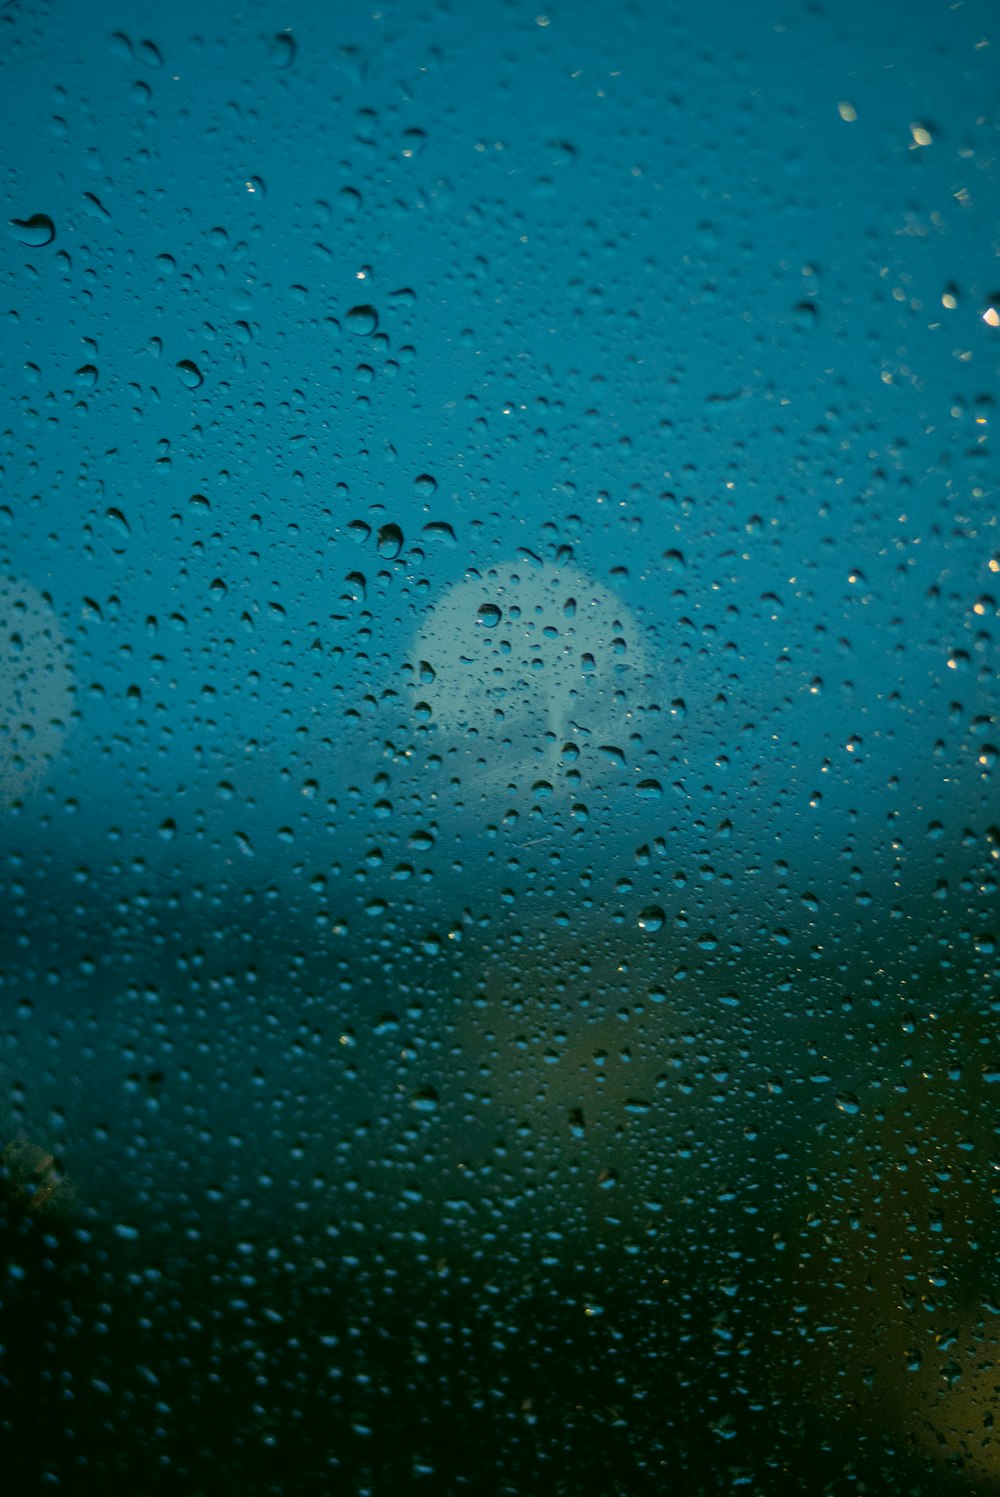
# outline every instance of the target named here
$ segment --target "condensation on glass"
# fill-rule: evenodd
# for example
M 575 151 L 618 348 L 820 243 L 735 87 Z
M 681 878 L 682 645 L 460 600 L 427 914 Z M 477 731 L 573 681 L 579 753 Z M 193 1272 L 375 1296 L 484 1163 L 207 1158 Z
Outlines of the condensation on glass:
M 580 3 L 541 13 L 526 5 L 56 6 L 30 0 L 0 10 L 5 156 L 0 488 L 0 1015 L 1 1427 L 17 1491 L 276 1494 L 336 1492 L 977 1494 L 1000 1491 L 996 1173 L 1000 1085 L 996 406 L 1000 329 L 995 6 L 959 5 Z

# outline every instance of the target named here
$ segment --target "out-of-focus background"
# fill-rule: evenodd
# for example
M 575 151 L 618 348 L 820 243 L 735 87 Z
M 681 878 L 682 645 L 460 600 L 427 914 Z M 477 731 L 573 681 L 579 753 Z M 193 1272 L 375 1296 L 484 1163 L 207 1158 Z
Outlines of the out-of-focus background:
M 428 4 L 61 5 L 12 0 L 0 10 L 4 153 L 0 370 L 0 1170 L 2 1458 L 17 1490 L 153 1494 L 346 1492 L 974 1494 L 998 1491 L 1000 968 L 997 957 L 999 528 L 993 446 L 1000 347 L 998 13 L 987 1 L 862 4 Z

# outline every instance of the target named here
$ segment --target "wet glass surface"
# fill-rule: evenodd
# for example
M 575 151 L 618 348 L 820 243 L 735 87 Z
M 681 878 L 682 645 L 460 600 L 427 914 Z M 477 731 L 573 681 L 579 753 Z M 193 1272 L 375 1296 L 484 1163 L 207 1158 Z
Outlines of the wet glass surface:
M 546 13 L 518 4 L 60 6 L 27 0 L 0 8 L 5 154 L 0 489 L 0 1174 L 3 1464 L 18 1491 L 214 1494 L 337 1492 L 978 1494 L 997 1491 L 1000 1014 L 997 628 L 1000 558 L 994 443 L 1000 323 L 997 11 L 991 4 L 572 4 Z

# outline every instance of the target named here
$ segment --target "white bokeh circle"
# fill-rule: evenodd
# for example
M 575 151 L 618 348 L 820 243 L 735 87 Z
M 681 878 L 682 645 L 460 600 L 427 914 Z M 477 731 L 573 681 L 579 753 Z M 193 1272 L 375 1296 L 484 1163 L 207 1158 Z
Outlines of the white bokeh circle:
M 625 747 L 639 720 L 647 661 L 639 624 L 620 598 L 574 566 L 511 561 L 469 574 L 442 596 L 424 621 L 412 647 L 413 688 L 419 713 L 443 741 L 477 755 L 481 787 L 498 780 L 527 788 L 539 780 L 557 789 L 566 778 L 578 784 L 583 773 L 592 774 L 600 754 L 611 764 L 618 750 L 624 763 Z

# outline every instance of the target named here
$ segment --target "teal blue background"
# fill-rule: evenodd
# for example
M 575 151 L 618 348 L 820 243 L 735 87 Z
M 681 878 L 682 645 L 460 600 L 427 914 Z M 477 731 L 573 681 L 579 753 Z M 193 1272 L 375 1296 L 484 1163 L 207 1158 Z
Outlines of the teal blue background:
M 87 1355 L 73 1351 L 34 1236 L 15 1213 L 11 1250 L 35 1287 L 14 1327 L 55 1316 L 33 1403 L 63 1365 L 98 1363 L 97 1302 L 118 1305 L 109 1395 L 79 1394 L 81 1415 L 52 1404 L 53 1446 L 30 1459 L 74 1490 L 132 1491 L 140 1446 L 156 1450 L 143 1491 L 306 1491 L 335 1476 L 350 1490 L 638 1491 L 644 1480 L 715 1489 L 848 1491 L 893 1463 L 880 1433 L 841 1487 L 805 1454 L 790 1378 L 775 1399 L 702 1369 L 721 1278 L 738 1262 L 766 1344 L 782 1281 L 763 1245 L 787 1233 L 810 1172 L 837 1178 L 827 1147 L 844 1118 L 876 1109 L 916 1030 L 972 1077 L 953 1105 L 979 1151 L 995 1146 L 982 1076 L 996 1000 L 996 518 L 997 244 L 995 17 L 989 4 L 565 4 L 194 6 L 13 4 L 3 8 L 4 219 L 50 215 L 52 243 L 26 244 L 15 223 L 1 240 L 0 573 L 50 597 L 75 679 L 58 753 L 39 781 L 4 812 L 3 1101 L 6 1131 L 54 1151 L 74 1190 L 57 1223 L 60 1272 L 88 1305 Z M 640 624 L 649 662 L 639 737 L 575 819 L 567 799 L 449 784 L 447 739 L 415 712 L 413 641 L 437 599 L 469 573 L 512 561 L 572 564 L 618 595 Z M 273 1391 L 238 1393 L 220 1416 L 197 1332 L 172 1327 L 171 1293 L 198 1321 L 215 1305 L 234 1389 L 245 1313 Z M 517 1081 L 518 1055 L 628 1048 L 645 1091 L 578 1080 L 569 1059 Z M 143 1311 L 153 1328 L 143 1358 L 171 1395 L 136 1394 L 127 1327 Z M 399 1373 L 423 1304 L 431 1305 L 427 1373 Z M 975 1484 L 936 1465 L 915 1446 L 905 1480 Z M 701 1056 L 693 1091 L 674 1094 L 671 1055 Z M 471 1366 L 492 1388 L 473 1417 L 460 1395 Z M 839 1472 L 861 1437 L 849 1421 L 834 1441 Z M 304 1346 L 268 1341 L 268 1305 Z M 565 1383 L 573 1389 L 537 1433 L 537 1408 Z M 479 1432 L 463 1455 L 449 1432 L 467 1416 Z M 762 1221 L 740 1213 L 754 1190 L 774 1208 Z M 258 1263 L 255 1293 L 238 1288 L 245 1259 Z

